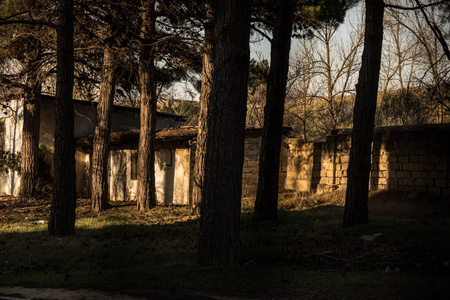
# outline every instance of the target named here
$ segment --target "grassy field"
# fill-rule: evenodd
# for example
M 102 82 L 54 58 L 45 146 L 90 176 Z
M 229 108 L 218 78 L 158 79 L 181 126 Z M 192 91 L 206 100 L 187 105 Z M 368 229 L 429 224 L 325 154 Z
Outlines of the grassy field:
M 159 207 L 147 213 L 137 212 L 133 203 L 113 203 L 113 208 L 98 215 L 90 214 L 88 200 L 78 199 L 76 236 L 67 238 L 54 238 L 47 235 L 47 223 L 50 205 L 49 200 L 37 200 L 25 205 L 4 197 L 0 202 L 0 286 L 50 287 L 54 288 L 99 290 L 151 299 L 426 299 L 447 299 L 450 294 L 450 199 L 444 197 L 440 199 L 425 194 L 373 193 L 370 200 L 370 224 L 348 229 L 341 228 L 343 193 L 333 193 L 328 195 L 305 197 L 280 204 L 279 218 L 277 222 L 252 223 L 251 218 L 251 204 L 243 204 L 241 231 L 242 247 L 242 265 L 238 267 L 200 267 L 195 264 L 198 229 L 198 218 L 191 215 L 187 207 Z

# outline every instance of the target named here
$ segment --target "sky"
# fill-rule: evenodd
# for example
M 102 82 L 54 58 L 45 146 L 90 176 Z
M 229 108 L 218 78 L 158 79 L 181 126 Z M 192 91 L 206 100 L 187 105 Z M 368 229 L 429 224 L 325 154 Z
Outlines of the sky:
M 351 24 L 356 24 L 360 19 L 362 11 L 362 7 L 361 3 L 360 3 L 348 11 L 347 12 L 343 23 L 339 26 L 337 34 L 344 40 L 347 38 L 349 30 Z M 261 59 L 266 59 L 270 61 L 270 44 L 265 38 L 260 42 L 252 43 L 250 44 L 251 58 L 258 60 Z M 299 43 L 299 39 L 292 39 L 291 54 L 295 53 Z
M 347 12 L 344 22 L 339 26 L 337 33 L 344 42 L 348 38 L 348 34 L 351 24 L 356 24 L 361 19 L 362 9 L 362 5 L 358 4 Z M 270 42 L 266 39 L 262 39 L 261 41 L 255 42 L 250 44 L 250 54 L 251 58 L 257 60 L 257 61 L 261 60 L 266 59 L 270 62 Z M 180 99 L 193 100 L 198 100 L 199 94 L 195 95 L 194 99 L 193 99 L 184 92 L 185 86 L 182 84 L 174 88 L 176 94 L 175 98 Z M 298 47 L 299 43 L 299 39 L 292 39 L 291 50 L 291 55 L 295 53 Z

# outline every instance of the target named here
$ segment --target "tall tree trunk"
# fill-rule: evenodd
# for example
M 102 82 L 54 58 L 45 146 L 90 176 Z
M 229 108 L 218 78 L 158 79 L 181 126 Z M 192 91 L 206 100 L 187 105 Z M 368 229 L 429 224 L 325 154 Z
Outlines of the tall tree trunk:
M 259 175 L 257 193 L 253 217 L 256 220 L 277 219 L 278 193 L 280 158 L 285 97 L 286 93 L 287 76 L 289 65 L 289 57 L 295 4 L 295 0 L 282 0 L 279 5 L 276 22 L 273 33 L 273 38 L 271 46 L 271 60 L 269 73 L 267 83 L 267 92 L 262 140 L 259 164 Z
M 368 196 L 369 180 L 371 165 L 371 146 L 373 139 L 374 124 L 377 100 L 377 96 L 381 56 L 383 32 L 383 23 L 384 5 L 383 0 L 366 0 L 366 12 L 364 48 L 362 56 L 362 63 L 356 88 L 356 97 L 355 101 L 351 147 L 349 164 L 347 173 L 348 178 L 343 225 L 345 227 L 368 222 Z
M 233 265 L 238 263 L 240 246 L 240 218 L 242 183 L 242 170 L 244 155 L 244 143 L 247 89 L 249 66 L 249 52 L 250 12 L 248 0 L 219 0 L 213 2 L 214 15 L 218 17 L 214 28 L 213 73 L 207 111 L 205 131 L 198 134 L 205 139 L 204 158 L 204 176 L 201 194 L 201 215 L 197 262 L 204 265 Z
M 19 191 L 19 195 L 25 198 L 34 196 L 35 190 L 35 180 L 37 175 L 38 161 L 38 152 L 40 128 L 41 100 L 41 82 L 39 78 L 37 64 L 38 66 L 39 61 L 35 61 L 30 67 L 32 67 L 28 75 L 28 85 L 30 89 L 27 93 L 23 110 L 23 123 L 21 155 L 21 182 Z
M 213 70 L 214 28 L 215 22 L 214 11 L 210 4 L 207 2 L 206 19 L 204 26 L 205 34 L 203 46 L 202 65 L 202 80 L 200 100 L 200 109 L 198 131 L 199 133 L 197 137 L 195 158 L 194 171 L 194 183 L 192 195 L 192 210 L 193 214 L 200 214 L 201 192 L 204 179 L 204 156 L 206 144 L 206 136 L 203 134 L 199 134 L 206 132 L 206 119 L 211 90 Z
M 109 193 L 108 188 L 108 161 L 110 149 L 110 137 L 112 112 L 116 81 L 115 70 L 115 58 L 113 49 L 107 46 L 104 51 L 102 76 L 100 88 L 99 102 L 97 108 L 97 122 L 94 135 L 93 144 L 92 167 L 92 178 L 91 207 L 92 211 L 97 212 L 107 209 L 109 205 L 108 200 Z
M 73 0 L 59 0 L 58 5 L 58 15 L 59 19 L 57 27 L 57 75 L 55 113 L 56 117 L 55 125 L 54 166 L 53 195 L 50 219 L 48 228 L 51 235 L 61 236 L 72 235 L 75 233 L 75 213 L 76 203 L 75 184 L 76 180 L 75 169 L 74 117 L 73 104 L 74 63 L 73 42 Z
M 137 206 L 138 210 L 147 210 L 156 206 L 155 171 L 154 167 L 155 157 L 156 114 L 156 91 L 154 69 L 154 52 L 155 42 L 154 38 L 155 32 L 155 0 L 145 0 L 143 3 L 143 11 L 141 33 L 142 44 L 140 52 L 139 67 L 140 102 L 140 131 L 138 161 L 138 175 L 137 179 L 138 183 L 137 192 Z

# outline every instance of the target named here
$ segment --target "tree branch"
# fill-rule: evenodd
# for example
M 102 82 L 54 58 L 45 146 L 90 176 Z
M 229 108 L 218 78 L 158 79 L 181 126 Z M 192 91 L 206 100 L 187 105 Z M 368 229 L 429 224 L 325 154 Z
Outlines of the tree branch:
M 56 24 L 50 22 L 39 20 L 12 20 L 0 19 L 0 25 L 4 25 L 21 24 L 40 25 L 47 26 L 53 28 L 53 29 L 56 28 Z
M 390 8 L 404 10 L 414 10 L 421 9 L 436 5 L 448 3 L 448 0 L 443 0 L 438 2 L 422 5 L 424 4 L 418 4 L 418 6 L 412 7 L 408 7 L 399 5 L 391 4 L 387 4 L 383 5 L 387 8 Z

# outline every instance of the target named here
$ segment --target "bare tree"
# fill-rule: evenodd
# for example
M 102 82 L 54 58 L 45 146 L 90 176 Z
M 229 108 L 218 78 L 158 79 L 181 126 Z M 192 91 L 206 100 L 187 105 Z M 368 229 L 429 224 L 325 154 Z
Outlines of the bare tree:
M 301 43 L 292 59 L 288 83 L 285 113 L 285 123 L 292 127 L 296 135 L 301 136 L 302 140 L 306 142 L 317 139 L 318 136 L 315 123 L 317 122 L 317 114 L 314 108 L 314 100 L 318 98 L 319 88 L 313 83 L 317 75 L 315 68 L 316 61 L 314 55 L 317 45 L 316 40 L 312 39 L 303 39 Z
M 335 37 L 337 28 L 329 23 L 325 23 L 320 29 L 316 31 L 315 37 L 322 46 L 322 51 L 318 51 L 318 57 L 316 65 L 316 70 L 319 83 L 326 83 L 324 89 L 327 92 L 318 96 L 320 101 L 324 104 L 318 112 L 321 118 L 330 121 L 326 126 L 326 132 L 328 133 L 333 129 L 341 127 L 347 127 L 350 122 L 348 109 L 349 99 L 348 95 L 353 92 L 352 87 L 353 79 L 358 66 L 360 50 L 363 40 L 363 32 L 362 28 L 356 28 L 349 38 L 349 44 L 347 48 L 341 43 L 337 44 L 333 44 Z
M 286 114 L 290 119 L 288 124 L 295 129 L 301 127 L 303 139 L 311 141 L 323 139 L 332 129 L 349 127 L 351 120 L 351 109 L 354 99 L 354 90 L 353 85 L 360 61 L 360 56 L 363 37 L 363 27 L 358 25 L 353 27 L 346 40 L 339 38 L 335 24 L 331 22 L 326 22 L 313 31 L 314 35 L 311 39 L 302 41 L 293 59 L 288 89 L 287 109 Z M 300 122 L 301 126 L 295 123 Z

